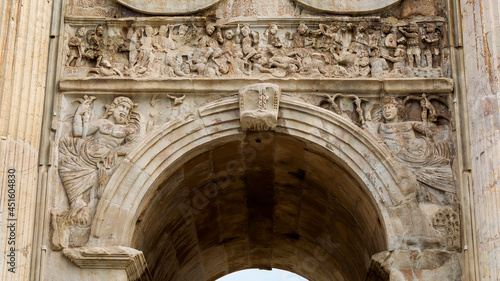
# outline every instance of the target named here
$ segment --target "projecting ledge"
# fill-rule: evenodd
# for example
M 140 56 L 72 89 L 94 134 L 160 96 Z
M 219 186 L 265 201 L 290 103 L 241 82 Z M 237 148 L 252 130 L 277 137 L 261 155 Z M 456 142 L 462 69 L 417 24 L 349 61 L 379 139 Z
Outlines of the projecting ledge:
M 180 92 L 202 94 L 229 92 L 235 93 L 244 86 L 266 82 L 278 85 L 283 92 L 334 92 L 364 94 L 375 94 L 384 92 L 388 94 L 399 94 L 420 93 L 424 92 L 445 94 L 453 92 L 453 80 L 448 78 L 415 78 L 397 79 L 391 78 L 385 79 L 363 78 L 350 79 L 340 78 L 326 78 L 322 79 L 308 78 L 267 79 L 249 78 L 216 79 L 206 78 L 187 79 L 183 78 L 171 79 L 134 79 L 112 78 L 97 79 L 93 78 L 67 79 L 60 82 L 59 87 L 62 92 L 86 92 L 91 91 L 104 93 L 109 92 L 126 92 L 130 93 L 137 92 Z
M 64 255 L 80 268 L 84 270 L 88 273 L 101 276 L 103 277 L 109 277 L 110 274 L 119 280 L 136 281 L 150 281 L 150 275 L 148 271 L 146 261 L 142 252 L 135 249 L 125 247 L 115 246 L 113 247 L 93 247 L 67 248 L 63 250 Z M 102 269 L 108 269 L 112 271 L 102 271 Z

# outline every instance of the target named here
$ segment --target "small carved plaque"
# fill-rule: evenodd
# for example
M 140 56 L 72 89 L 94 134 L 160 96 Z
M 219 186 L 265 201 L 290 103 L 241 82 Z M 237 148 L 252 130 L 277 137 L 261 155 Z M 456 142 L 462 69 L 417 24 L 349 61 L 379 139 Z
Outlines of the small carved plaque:
M 279 105 L 279 101 L 281 93 L 280 89 L 277 85 L 269 83 L 263 83 L 261 84 L 254 84 L 243 88 L 239 90 L 240 106 L 240 120 L 243 131 L 262 131 L 275 130 L 277 123 L 277 118 Z

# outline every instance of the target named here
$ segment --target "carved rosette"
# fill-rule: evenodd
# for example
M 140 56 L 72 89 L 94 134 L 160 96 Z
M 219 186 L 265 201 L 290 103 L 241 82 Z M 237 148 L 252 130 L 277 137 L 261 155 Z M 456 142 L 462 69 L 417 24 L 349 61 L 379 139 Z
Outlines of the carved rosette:
M 277 123 L 280 95 L 281 97 L 281 90 L 277 85 L 269 83 L 262 83 L 260 84 L 253 84 L 240 89 L 239 93 L 240 115 L 240 119 L 242 128 L 244 132 L 253 131 L 264 131 L 275 130 Z

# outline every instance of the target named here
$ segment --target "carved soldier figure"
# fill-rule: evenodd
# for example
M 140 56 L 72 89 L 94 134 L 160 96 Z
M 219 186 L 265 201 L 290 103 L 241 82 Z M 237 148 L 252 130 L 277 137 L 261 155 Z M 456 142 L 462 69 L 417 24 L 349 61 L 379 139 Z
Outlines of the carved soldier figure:
M 387 55 L 383 55 L 383 57 L 387 60 L 391 62 L 393 62 L 393 67 L 391 71 L 389 72 L 394 76 L 400 76 L 404 74 L 405 72 L 405 61 L 406 55 L 405 46 L 400 44 L 399 44 L 396 49 L 394 53 L 394 56 Z
M 137 60 L 137 65 L 140 67 L 139 70 L 140 75 L 150 69 L 150 64 L 154 61 L 153 46 L 153 30 L 152 26 L 148 25 L 144 29 L 144 33 L 141 38 L 139 52 Z
M 424 54 L 427 65 L 427 67 L 431 68 L 433 67 L 433 63 L 437 62 L 437 58 L 440 54 L 439 44 L 440 42 L 440 34 L 436 31 L 437 29 L 435 25 L 431 23 L 426 24 L 426 32 L 427 33 L 422 36 L 422 40 L 426 43 L 426 49 L 424 50 Z
M 384 76 L 388 73 L 389 67 L 387 62 L 386 59 L 381 56 L 381 52 L 378 48 L 374 48 L 374 49 L 370 54 L 370 56 L 371 76 L 375 78 L 379 78 Z
M 265 36 L 267 40 L 267 44 L 277 48 L 279 48 L 283 47 L 283 44 L 279 37 L 277 35 L 278 30 L 278 26 L 275 24 L 271 24 L 268 28 L 264 33 Z
M 90 208 L 95 206 L 95 200 L 99 198 L 117 160 L 118 156 L 125 155 L 131 144 L 137 137 L 140 132 L 140 118 L 138 113 L 133 110 L 136 105 L 128 97 L 117 97 L 111 104 L 106 106 L 106 112 L 102 118 L 90 120 L 90 108 L 95 97 L 85 96 L 76 111 L 73 121 L 73 137 L 63 137 L 59 144 L 59 173 L 70 204 L 70 214 L 77 215 L 81 209 L 86 207 Z
M 392 25 L 387 22 L 383 22 L 381 28 L 381 40 L 382 46 L 391 49 L 393 49 L 397 47 L 397 42 L 396 37 L 394 33 L 392 33 Z
M 205 32 L 206 33 L 202 33 L 199 37 L 198 42 L 199 47 L 214 47 L 218 46 L 218 41 L 214 38 L 216 35 L 215 30 L 216 32 L 216 26 L 212 23 L 207 23 L 204 30 Z M 199 31 L 202 32 L 204 31 Z
M 87 33 L 87 40 L 89 45 L 85 52 L 85 58 L 92 60 L 96 59 L 96 67 L 101 67 L 101 61 L 103 57 L 103 50 L 105 46 L 104 39 L 103 40 L 104 29 L 103 25 L 100 24 L 96 26 L 95 30 L 89 30 Z
M 348 24 L 348 28 L 354 31 L 355 30 L 354 38 L 353 39 L 349 47 L 351 50 L 357 53 L 361 50 L 369 51 L 369 39 L 367 31 L 368 27 L 368 23 L 364 21 L 357 26 L 357 28 L 352 24 Z
M 248 24 L 245 24 L 240 30 L 240 26 L 238 25 L 237 31 L 237 35 L 241 35 L 240 41 L 241 45 L 241 49 L 244 55 L 245 55 L 244 59 L 247 61 L 253 57 L 257 58 L 260 57 L 260 56 L 257 51 L 253 46 L 256 42 L 256 37 L 254 33 L 252 33 L 250 28 Z
M 296 32 L 291 35 L 288 32 L 287 35 L 288 39 L 292 41 L 292 47 L 295 48 L 302 48 L 313 45 L 312 44 L 312 39 L 308 37 L 308 31 L 309 29 L 306 24 L 302 23 L 300 23 L 298 27 Z
M 225 39 L 223 44 L 223 48 L 229 50 L 230 50 L 234 49 L 235 45 L 234 40 L 234 31 L 231 29 L 226 29 L 224 32 L 224 37 Z
M 408 63 L 410 67 L 414 66 L 413 62 L 415 61 L 417 67 L 421 67 L 421 60 L 420 37 L 418 31 L 419 27 L 415 22 L 411 22 L 409 28 L 407 32 L 402 26 L 398 29 L 403 33 L 406 38 L 407 44 L 407 51 Z
M 337 22 L 331 22 L 333 23 L 329 26 L 324 24 L 319 24 L 319 30 L 323 36 L 322 37 L 318 42 L 319 42 L 319 48 L 324 48 L 328 50 L 332 49 L 334 51 L 340 50 L 342 48 L 343 44 L 339 34 L 337 33 L 341 25 Z
M 84 54 L 85 40 L 84 42 L 85 28 L 83 27 L 79 27 L 76 31 L 74 36 L 69 39 L 68 44 L 69 49 L 67 63 L 66 61 L 66 66 L 70 66 L 73 60 L 77 59 L 76 60 L 74 64 L 75 67 L 79 67 L 81 59 Z

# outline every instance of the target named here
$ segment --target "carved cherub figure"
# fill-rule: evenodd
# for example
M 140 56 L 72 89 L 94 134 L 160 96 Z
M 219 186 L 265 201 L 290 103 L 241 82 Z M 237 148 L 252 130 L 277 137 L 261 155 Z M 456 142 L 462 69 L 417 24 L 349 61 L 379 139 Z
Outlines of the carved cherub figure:
M 85 38 L 84 40 L 85 32 L 85 27 L 79 27 L 76 31 L 74 36 L 69 39 L 68 44 L 69 50 L 68 54 L 68 58 L 65 65 L 70 66 L 74 59 L 75 60 L 74 67 L 78 67 L 83 56 L 85 51 Z

